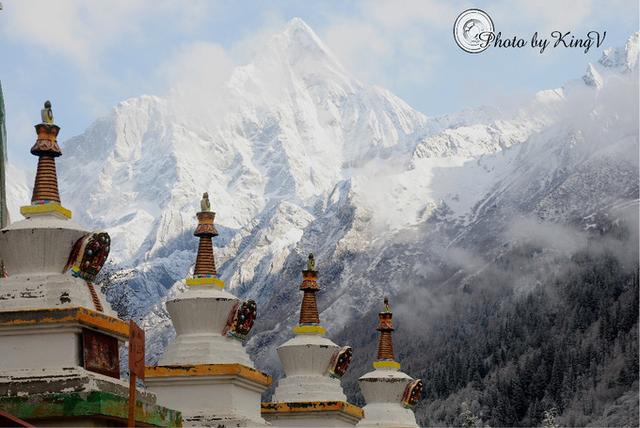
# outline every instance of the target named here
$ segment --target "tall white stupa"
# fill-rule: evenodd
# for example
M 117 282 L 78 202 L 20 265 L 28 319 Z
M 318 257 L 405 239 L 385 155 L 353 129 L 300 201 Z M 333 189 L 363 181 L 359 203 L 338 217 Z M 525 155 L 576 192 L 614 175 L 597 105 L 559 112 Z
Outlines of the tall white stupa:
M 119 345 L 128 340 L 129 324 L 116 316 L 100 290 L 93 282 L 108 257 L 111 243 L 108 234 L 103 232 L 92 233 L 71 220 L 72 213 L 60 203 L 55 158 L 63 155 L 56 139 L 60 129 L 54 122 L 51 103 L 47 101 L 41 113 L 42 122 L 36 125 L 37 139 L 30 152 L 39 158 L 30 206 L 21 207 L 20 212 L 25 218 L 10 224 L 0 232 L 0 410 L 38 426 L 124 426 L 128 420 L 129 383 L 120 379 Z M 135 423 L 139 426 L 177 426 L 181 424 L 179 412 L 156 405 L 154 395 L 139 390 L 135 406 Z
M 362 416 L 362 409 L 348 402 L 342 388 L 340 379 L 348 368 L 353 350 L 348 346 L 340 347 L 324 336 L 326 330 L 320 324 L 315 292 L 319 290 L 314 256 L 310 253 L 307 265 L 300 288 L 304 293 L 301 306 L 299 323 L 293 330 L 295 336 L 279 347 L 277 351 L 285 372 L 285 377 L 280 379 L 271 402 L 262 404 L 262 414 L 272 425 L 286 427 L 323 427 L 354 426 Z
M 373 364 L 374 371 L 368 373 L 359 378 L 360 387 L 367 404 L 363 407 L 365 417 L 358 423 L 357 427 L 417 427 L 416 419 L 412 409 L 422 396 L 423 390 L 422 380 L 412 378 L 400 370 L 400 363 L 395 361 L 392 340 L 392 314 L 387 297 L 385 298 L 383 311 L 379 313 L 379 325 L 377 329 L 380 333 L 376 360 Z
M 213 426 L 217 427 L 264 426 L 265 422 L 260 415 L 261 394 L 271 383 L 271 377 L 256 370 L 242 343 L 252 327 L 256 316 L 256 303 L 251 300 L 244 302 L 224 290 L 224 282 L 217 277 L 212 240 L 218 234 L 214 225 L 215 213 L 211 211 L 208 195 L 204 193 L 201 203 L 201 210 L 197 213 L 198 225 L 194 234 L 200 239 L 193 277 L 186 278 L 187 290 L 165 304 L 176 331 L 176 337 L 168 346 L 158 365 L 145 368 L 146 384 L 149 390 L 155 392 L 161 404 L 181 411 L 185 426 Z

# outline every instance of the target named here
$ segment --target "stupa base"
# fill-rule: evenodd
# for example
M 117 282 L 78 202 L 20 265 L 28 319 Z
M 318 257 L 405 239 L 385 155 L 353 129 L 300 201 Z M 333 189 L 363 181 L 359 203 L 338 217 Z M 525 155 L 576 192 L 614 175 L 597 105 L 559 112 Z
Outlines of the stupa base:
M 271 383 L 271 377 L 251 367 L 240 364 L 201 364 L 197 365 L 162 366 L 147 367 L 145 371 L 145 383 L 150 391 L 156 394 L 158 402 L 163 405 L 182 411 L 184 424 L 190 426 L 233 426 L 250 427 L 267 425 L 259 413 L 261 395 Z
M 357 427 L 372 427 L 405 428 L 418 428 L 416 421 L 415 416 L 412 410 L 408 409 L 397 403 L 373 403 L 363 407 L 366 416 L 357 425 Z
M 363 410 L 355 405 L 342 401 L 308 401 L 306 402 L 274 402 L 262 403 L 262 417 L 274 426 L 285 427 L 354 427 L 363 416 Z
M 128 382 L 88 371 L 80 367 L 56 369 L 35 369 L 15 370 L 0 372 L 0 410 L 39 426 L 126 426 L 128 415 Z M 164 426 L 173 427 L 181 425 L 180 413 L 156 404 L 155 395 L 138 389 L 136 407 L 136 426 Z

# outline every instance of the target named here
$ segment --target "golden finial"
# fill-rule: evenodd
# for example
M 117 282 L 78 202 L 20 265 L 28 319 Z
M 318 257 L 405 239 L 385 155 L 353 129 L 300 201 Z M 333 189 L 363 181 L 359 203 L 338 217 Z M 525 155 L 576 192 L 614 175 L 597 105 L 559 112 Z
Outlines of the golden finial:
M 315 259 L 313 253 L 310 253 L 308 257 L 307 266 L 307 271 L 315 271 Z
M 52 124 L 54 123 L 54 119 L 51 106 L 51 102 L 48 100 L 44 102 L 44 107 L 41 111 L 41 115 L 42 123 L 48 124 Z
M 384 299 L 384 308 L 383 312 L 388 313 L 392 312 L 391 311 L 391 310 L 388 297 L 385 296 Z
M 211 212 L 211 206 L 208 194 L 207 192 L 204 192 L 200 204 L 201 208 L 201 212 Z

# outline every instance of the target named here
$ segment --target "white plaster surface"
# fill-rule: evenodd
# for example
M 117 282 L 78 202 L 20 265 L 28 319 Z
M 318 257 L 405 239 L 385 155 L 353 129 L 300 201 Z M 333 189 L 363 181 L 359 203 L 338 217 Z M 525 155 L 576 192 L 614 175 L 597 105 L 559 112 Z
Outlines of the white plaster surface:
M 63 270 L 76 241 L 88 232 L 74 222 L 63 217 L 48 213 L 37 215 L 12 223 L 0 232 L 0 257 L 9 276 L 5 278 L 0 278 L 0 311 L 55 308 L 66 307 L 84 307 L 92 310 L 96 309 L 86 282 L 82 279 L 74 277 L 69 273 L 63 274 Z M 101 291 L 97 283 L 94 287 L 106 315 L 116 316 Z
M 411 409 L 404 408 L 401 402 L 403 393 L 406 387 L 414 379 L 404 373 L 394 368 L 379 368 L 360 377 L 359 381 L 360 387 L 367 404 L 363 408 L 365 417 L 358 423 L 357 427 L 417 427 L 415 416 Z
M 229 363 L 238 363 L 254 368 L 253 363 L 239 340 L 222 335 L 231 309 L 239 299 L 233 295 L 216 287 L 198 286 L 190 286 L 184 293 L 166 303 L 167 309 L 172 319 L 176 332 L 176 338 L 168 346 L 164 354 L 160 360 L 159 365 L 212 364 Z
M 45 309 L 79 307 L 96 310 L 88 285 L 83 279 L 71 276 L 71 274 L 29 274 L 13 275 L 6 278 L 0 278 L 0 311 L 10 311 L 36 309 Z M 100 284 L 94 284 L 94 288 L 103 306 L 103 313 L 110 316 L 117 316 L 102 293 Z
M 4 261 L 5 267 L 9 275 L 16 275 L 34 273 L 42 274 L 44 273 L 61 274 L 75 242 L 88 231 L 71 220 L 60 218 L 54 215 L 37 215 L 20 221 L 14 222 L 0 232 L 0 258 Z
M 329 376 L 327 371 L 332 355 L 340 347 L 328 339 L 317 334 L 300 334 L 281 345 L 277 350 L 280 359 L 286 374 L 279 382 L 272 398 L 272 402 L 332 401 L 347 401 L 339 380 Z
M 80 326 L 65 327 L 61 326 L 42 326 L 17 327 L 0 329 L 0 372 L 24 369 L 31 369 L 58 368 L 80 366 L 81 344 L 80 334 L 81 330 Z
M 267 425 L 260 415 L 261 394 L 266 388 L 262 385 L 234 375 L 222 375 L 220 376 L 184 376 L 169 378 L 148 378 L 146 382 L 147 388 L 156 394 L 158 403 L 167 407 L 182 411 L 185 426 L 263 426 Z

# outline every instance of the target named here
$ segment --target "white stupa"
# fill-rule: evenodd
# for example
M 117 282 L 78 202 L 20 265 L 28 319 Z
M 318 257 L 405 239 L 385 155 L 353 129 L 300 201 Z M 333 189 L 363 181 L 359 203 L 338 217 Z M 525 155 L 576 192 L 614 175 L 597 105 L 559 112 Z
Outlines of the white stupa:
M 271 377 L 256 370 L 242 343 L 252 326 L 256 315 L 256 304 L 251 300 L 244 302 L 224 290 L 224 282 L 217 277 L 212 241 L 217 234 L 214 224 L 215 213 L 211 211 L 207 193 L 201 201 L 201 211 L 197 213 L 198 226 L 194 234 L 200 239 L 193 277 L 186 279 L 188 290 L 166 303 L 167 308 L 176 331 L 176 337 L 169 345 L 158 366 L 145 368 L 147 388 L 156 393 L 160 403 L 181 411 L 185 426 L 264 426 L 265 422 L 260 415 L 261 394 L 271 383 Z
M 392 340 L 392 315 L 387 297 L 384 299 L 384 311 L 379 314 L 379 325 L 377 329 L 380 333 L 378 347 L 377 358 L 373 365 L 374 371 L 368 373 L 359 378 L 360 387 L 367 404 L 363 407 L 365 417 L 358 423 L 357 427 L 417 427 L 415 416 L 412 410 L 413 407 L 421 397 L 423 388 L 421 380 L 412 378 L 400 370 L 400 363 L 395 361 Z
M 92 233 L 71 220 L 72 212 L 61 205 L 58 187 L 55 158 L 62 155 L 57 139 L 60 128 L 54 124 L 51 103 L 47 101 L 41 115 L 43 121 L 36 126 L 37 140 L 30 152 L 39 158 L 31 202 L 20 210 L 25 219 L 9 225 L 0 232 L 0 410 L 39 426 L 106 426 L 110 424 L 122 425 L 127 423 L 129 390 L 128 382 L 120 379 L 119 346 L 129 338 L 129 324 L 117 317 L 101 292 L 93 283 L 108 256 L 111 243 L 108 233 Z M 181 424 L 179 413 L 156 405 L 154 396 L 139 390 L 135 410 L 136 424 L 174 426 Z
M 314 257 L 310 254 L 307 269 L 303 271 L 303 279 L 300 289 L 304 291 L 300 314 L 300 323 L 293 329 L 295 336 L 279 347 L 277 351 L 285 372 L 285 377 L 280 379 L 271 402 L 262 404 L 262 414 L 273 426 L 354 426 L 362 416 L 362 410 L 356 406 L 347 402 L 340 381 L 341 376 L 346 372 L 351 359 L 352 348 L 339 346 L 324 336 L 326 330 L 320 324 L 315 293 L 319 290 Z

